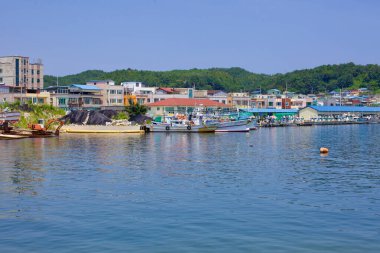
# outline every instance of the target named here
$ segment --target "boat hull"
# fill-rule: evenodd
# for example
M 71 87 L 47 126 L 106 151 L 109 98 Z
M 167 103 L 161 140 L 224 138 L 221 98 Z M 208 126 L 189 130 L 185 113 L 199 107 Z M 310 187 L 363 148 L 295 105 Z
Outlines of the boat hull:
M 139 126 L 113 126 L 93 125 L 68 125 L 63 127 L 61 130 L 64 133 L 144 133 L 144 130 Z
M 217 132 L 249 132 L 250 130 L 249 126 L 248 125 L 249 122 L 246 120 L 239 120 L 235 121 L 217 122 L 211 123 L 218 128 L 214 131 Z
M 153 124 L 153 125 L 148 126 L 150 132 L 177 132 L 196 133 L 206 133 L 215 132 L 215 131 L 217 128 L 213 126 L 209 127 L 205 126 L 179 126 L 161 125 L 157 125 Z
M 19 139 L 28 138 L 28 136 L 17 135 L 13 134 L 0 134 L 0 140 L 6 140 Z
M 232 126 L 219 127 L 214 131 L 216 132 L 249 132 L 250 130 L 247 126 L 246 124 L 242 125 Z

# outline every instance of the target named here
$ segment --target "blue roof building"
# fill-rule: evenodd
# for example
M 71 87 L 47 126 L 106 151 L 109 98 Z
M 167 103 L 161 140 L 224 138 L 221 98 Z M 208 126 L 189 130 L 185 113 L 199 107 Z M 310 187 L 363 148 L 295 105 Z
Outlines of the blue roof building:
M 75 84 L 71 84 L 69 90 L 75 92 L 100 92 L 101 90 L 100 88 L 93 85 L 89 85 Z
M 283 109 L 265 108 L 249 108 L 245 109 L 240 109 L 240 111 L 245 112 L 258 117 L 273 116 L 281 117 L 284 116 L 293 116 L 297 114 L 298 113 L 298 109 Z
M 352 116 L 366 116 L 371 115 L 379 117 L 380 115 L 380 107 L 374 107 L 354 106 L 309 106 L 299 110 L 299 116 L 305 120 L 309 120 L 314 118 L 325 117 L 329 117 Z
M 264 108 L 249 108 L 245 109 L 240 109 L 240 110 L 256 114 L 261 114 L 278 113 L 292 113 L 296 114 L 298 111 L 298 109 L 282 109 Z

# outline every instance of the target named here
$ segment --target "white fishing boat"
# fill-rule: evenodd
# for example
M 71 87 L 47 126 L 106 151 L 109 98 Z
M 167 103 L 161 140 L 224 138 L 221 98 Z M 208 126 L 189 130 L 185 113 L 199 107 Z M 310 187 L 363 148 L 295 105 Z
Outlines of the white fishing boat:
M 209 125 L 205 125 L 200 119 L 194 120 L 187 120 L 184 116 L 183 118 L 169 117 L 169 116 L 164 118 L 164 122 L 154 122 L 151 124 L 147 126 L 148 130 L 151 132 L 178 132 L 199 133 L 214 132 L 218 128 L 215 126 Z
M 224 121 L 212 120 L 208 120 L 207 122 L 206 120 L 206 125 L 211 126 L 215 126 L 217 127 L 215 131 L 216 132 L 249 132 L 250 130 L 250 128 L 248 126 L 248 120 L 232 120 Z
M 158 123 L 154 123 L 146 127 L 148 128 L 150 132 L 178 132 L 199 133 L 205 133 L 214 132 L 218 128 L 215 126 L 210 126 L 194 125 L 178 124 Z

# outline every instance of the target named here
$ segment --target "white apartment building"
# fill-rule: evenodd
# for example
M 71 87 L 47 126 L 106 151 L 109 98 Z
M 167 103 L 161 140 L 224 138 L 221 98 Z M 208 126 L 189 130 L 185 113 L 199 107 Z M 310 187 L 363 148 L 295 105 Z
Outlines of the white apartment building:
M 128 95 L 133 95 L 136 97 L 136 101 L 140 104 L 145 104 L 153 102 L 152 96 L 156 91 L 156 87 L 145 87 L 145 85 L 141 82 L 122 82 L 121 84 L 124 88 L 125 93 Z

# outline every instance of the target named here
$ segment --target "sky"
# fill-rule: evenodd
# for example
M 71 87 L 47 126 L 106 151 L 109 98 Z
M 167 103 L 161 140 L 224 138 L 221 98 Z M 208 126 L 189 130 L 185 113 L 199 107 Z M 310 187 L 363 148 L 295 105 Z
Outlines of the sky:
M 252 72 L 270 74 L 290 72 L 299 69 L 312 68 L 320 65 L 353 62 L 357 64 L 380 64 L 380 1 L 372 0 L 128 0 L 0 0 L 1 9 L 0 22 L 0 56 L 17 55 L 28 56 L 32 59 L 42 59 L 46 74 L 63 76 L 91 69 L 110 71 L 129 68 L 141 70 L 166 71 L 164 70 L 221 67 L 240 67 Z

